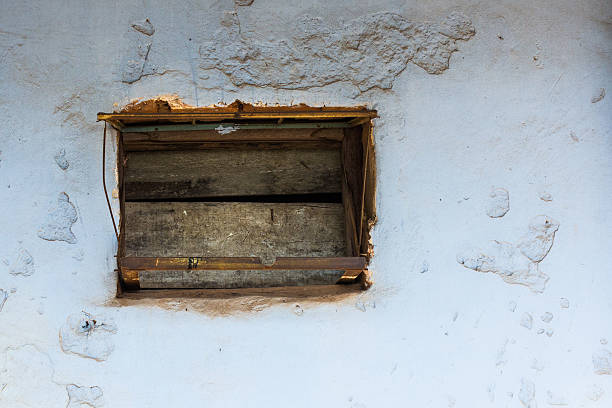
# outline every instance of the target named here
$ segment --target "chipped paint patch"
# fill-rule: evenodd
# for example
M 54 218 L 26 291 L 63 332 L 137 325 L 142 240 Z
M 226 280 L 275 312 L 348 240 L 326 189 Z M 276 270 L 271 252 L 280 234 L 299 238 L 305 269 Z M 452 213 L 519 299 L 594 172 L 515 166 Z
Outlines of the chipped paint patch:
M 75 207 L 70 201 L 68 194 L 63 192 L 58 195 L 56 206 L 49 210 L 46 221 L 38 232 L 38 236 L 43 239 L 49 241 L 64 241 L 71 244 L 75 244 L 77 240 L 71 229 L 72 225 L 77 221 L 77 212 Z
M 139 32 L 148 36 L 152 36 L 155 32 L 155 28 L 154 27 L 148 18 L 147 19 L 140 21 L 138 21 L 131 23 L 131 27 L 135 30 Z
M 487 215 L 492 218 L 499 218 L 504 216 L 508 212 L 510 208 L 509 203 L 509 194 L 507 190 L 502 188 L 494 188 L 489 195 L 486 211 Z
M 600 349 L 592 354 L 593 369 L 594 373 L 600 375 L 612 375 L 612 352 L 607 349 Z
M 27 249 L 20 247 L 17 251 L 16 255 L 13 261 L 9 263 L 6 259 L 5 262 L 9 267 L 9 273 L 13 275 L 31 276 L 35 271 L 35 267 L 34 260 L 33 256 L 29 253 Z
M 605 88 L 601 88 L 599 91 L 599 93 L 591 99 L 591 103 L 597 103 L 604 99 L 606 94 L 606 92 Z
M 54 380 L 54 363 L 48 354 L 31 344 L 7 347 L 0 357 L 0 406 L 20 408 L 33 407 L 63 407 L 66 403 L 66 395 L 62 385 Z
M 553 244 L 555 234 L 559 227 L 559 223 L 548 216 L 538 216 L 533 219 L 529 225 L 529 231 L 523 237 L 517 245 L 507 242 L 492 240 L 485 249 L 470 249 L 457 255 L 457 262 L 468 268 L 479 272 L 496 274 L 509 284 L 519 284 L 529 287 L 533 292 L 542 293 L 549 279 L 547 275 L 539 270 L 539 264 L 549 252 Z
M 1 312 L 7 300 L 8 296 L 8 292 L 2 289 L 0 289 L 0 312 Z
M 219 134 L 223 135 L 231 133 L 236 131 L 240 129 L 239 125 L 235 125 L 225 126 L 221 124 L 216 128 L 215 129 Z
M 65 149 L 61 148 L 59 151 L 54 157 L 54 159 L 59 168 L 64 171 L 68 169 L 69 165 L 69 163 L 65 156 Z
M 80 386 L 73 384 L 66 385 L 66 391 L 68 394 L 69 400 L 66 408 L 79 408 L 85 406 L 96 408 L 100 407 L 104 405 L 103 392 L 101 388 L 97 386 L 88 387 L 84 386 Z
M 78 355 L 82 357 L 89 358 L 99 361 L 106 360 L 114 349 L 114 343 L 111 336 L 117 332 L 117 328 L 112 320 L 93 316 L 85 312 L 71 315 L 67 318 L 66 323 L 61 327 L 59 335 L 61 347 L 64 352 Z
M 214 37 L 214 41 L 205 42 L 199 47 L 201 79 L 208 79 L 213 73 L 221 72 L 236 86 L 241 87 L 246 85 L 287 89 L 302 89 L 325 86 L 339 81 L 351 83 L 360 93 L 374 88 L 390 89 L 398 76 L 411 62 L 431 74 L 440 74 L 448 69 L 451 55 L 458 50 L 458 41 L 467 41 L 475 35 L 475 29 L 470 19 L 459 13 L 452 13 L 439 23 L 429 23 L 413 22 L 398 14 L 390 13 L 373 14 L 343 23 L 329 24 L 319 17 L 303 16 L 296 24 L 296 30 L 292 37 L 286 40 L 274 40 L 263 42 L 244 36 L 241 31 L 237 13 L 228 11 L 221 23 L 222 28 Z

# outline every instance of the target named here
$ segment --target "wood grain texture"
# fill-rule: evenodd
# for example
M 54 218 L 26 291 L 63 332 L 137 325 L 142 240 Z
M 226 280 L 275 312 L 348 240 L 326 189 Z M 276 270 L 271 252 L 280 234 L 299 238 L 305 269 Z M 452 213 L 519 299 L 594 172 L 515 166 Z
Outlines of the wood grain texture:
M 140 289 L 197 289 L 202 288 L 217 289 L 254 288 L 291 286 L 324 285 L 335 284 L 345 272 L 332 270 L 189 270 L 187 271 L 139 271 L 139 281 Z
M 355 283 L 353 284 L 345 284 L 297 286 L 262 288 L 215 289 L 169 289 L 143 290 L 132 292 L 123 292 L 118 300 L 124 305 L 133 304 L 139 304 L 148 299 L 165 299 L 173 301 L 183 299 L 212 300 L 238 300 L 241 306 L 245 305 L 244 298 L 255 297 L 262 299 L 278 299 L 279 303 L 285 304 L 293 301 L 306 299 L 310 301 L 330 301 L 342 299 L 338 296 L 354 296 L 362 292 L 363 288 L 361 284 Z M 226 306 L 232 311 L 231 305 L 224 304 L 224 310 Z M 123 303 L 123 301 L 133 301 L 138 303 Z
M 337 149 L 312 149 L 301 148 L 280 150 L 236 149 L 220 149 L 185 151 L 149 152 L 133 152 L 129 153 L 125 175 L 126 200 L 189 198 L 203 198 L 227 196 L 280 195 L 289 194 L 336 193 L 342 192 L 342 177 L 341 152 Z
M 277 257 L 273 264 L 264 264 L 259 257 L 124 257 L 119 260 L 120 268 L 124 272 L 143 270 L 268 270 L 287 270 L 291 269 L 314 270 L 324 269 L 333 270 L 363 270 L 366 266 L 366 257 L 339 257 Z
M 353 202 L 352 194 L 348 185 L 346 177 L 344 175 L 342 185 L 343 189 L 342 198 L 345 217 L 345 232 L 348 252 L 353 256 L 359 256 L 359 249 L 356 223 L 355 208 Z
M 212 149 L 240 149 L 245 148 L 265 150 L 274 149 L 286 149 L 301 148 L 320 149 L 341 148 L 342 141 L 330 140 L 318 140 L 314 141 L 309 141 L 232 141 L 206 141 L 184 142 L 169 142 L 147 141 L 132 143 L 124 143 L 124 147 L 127 152 L 138 151 L 182 151 Z
M 186 142 L 190 143 L 197 142 L 281 142 L 285 141 L 289 142 L 294 141 L 341 141 L 343 137 L 343 133 L 342 129 L 280 129 L 276 130 L 264 129 L 239 129 L 229 132 L 225 130 L 218 131 L 214 130 L 182 131 L 150 132 L 123 133 L 124 143 L 130 147 L 135 147 L 140 143 L 181 143 Z
M 366 181 L 364 195 L 364 223 L 363 227 L 361 253 L 367 254 L 368 258 L 373 254 L 373 246 L 371 240 L 371 227 L 375 224 L 377 219 L 376 212 L 376 158 L 374 141 L 373 136 L 372 127 L 369 123 L 364 126 L 364 150 L 367 146 L 368 158 L 365 173 Z
M 334 257 L 346 255 L 345 224 L 342 204 L 260 203 L 149 202 L 126 202 L 126 212 L 126 256 L 159 257 L 187 256 L 242 257 L 260 257 L 266 263 L 271 262 L 277 257 Z
M 347 208 L 346 212 L 347 218 L 352 216 L 353 219 L 352 224 L 355 228 L 355 237 L 350 238 L 355 240 L 354 251 L 353 255 L 358 255 L 360 251 L 358 242 L 360 222 L 359 218 L 360 214 L 362 199 L 363 171 L 363 160 L 362 127 L 356 127 L 343 130 L 345 135 L 342 146 L 343 164 L 344 179 L 343 194 L 343 200 Z M 351 223 L 351 220 L 346 221 Z

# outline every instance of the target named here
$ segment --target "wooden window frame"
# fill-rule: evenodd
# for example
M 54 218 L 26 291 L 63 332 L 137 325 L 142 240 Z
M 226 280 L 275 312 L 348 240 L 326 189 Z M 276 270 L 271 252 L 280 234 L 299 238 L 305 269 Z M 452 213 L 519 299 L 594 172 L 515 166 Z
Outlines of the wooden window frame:
M 362 288 L 368 287 L 370 282 L 368 266 L 372 253 L 370 230 L 376 219 L 376 204 L 375 200 L 376 176 L 372 118 L 377 116 L 376 112 L 362 107 L 309 107 L 305 106 L 271 107 L 258 107 L 237 101 L 228 107 L 173 109 L 162 103 L 137 105 L 129 110 L 116 113 L 98 113 L 98 120 L 107 121 L 118 133 L 117 163 L 120 205 L 119 240 L 117 259 L 118 283 L 118 297 L 127 292 L 139 291 L 139 272 L 158 270 L 305 270 L 328 269 L 345 271 L 337 283 L 348 284 Z M 245 144 L 255 145 L 269 143 L 298 144 L 314 146 L 332 142 L 341 143 L 344 176 L 342 182 L 342 200 L 345 216 L 347 243 L 352 257 L 278 257 L 273 264 L 266 264 L 259 258 L 231 257 L 125 257 L 125 204 L 124 175 L 126 164 L 126 152 L 136 150 L 169 150 L 188 147 L 196 149 Z M 273 131 L 269 137 L 260 135 L 255 138 L 212 132 L 203 133 L 198 131 L 215 129 L 219 126 L 234 126 L 242 129 L 321 128 L 343 128 L 342 140 L 329 141 L 323 137 L 309 136 L 275 138 Z M 282 292 L 288 288 L 266 288 L 267 292 Z M 204 294 L 222 289 L 201 289 L 197 292 Z M 139 292 L 163 291 L 163 289 L 146 289 Z M 179 289 L 172 292 L 179 293 L 195 289 Z M 183 137 L 177 137 L 178 131 Z

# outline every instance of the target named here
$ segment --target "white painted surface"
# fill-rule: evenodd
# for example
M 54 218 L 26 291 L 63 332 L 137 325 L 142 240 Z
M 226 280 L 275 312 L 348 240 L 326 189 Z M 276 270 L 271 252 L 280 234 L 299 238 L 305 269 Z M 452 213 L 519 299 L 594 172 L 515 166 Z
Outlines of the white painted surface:
M 0 261 L 0 286 L 8 295 L 0 314 L 0 407 L 60 407 L 88 400 L 93 406 L 122 407 L 206 406 L 211 407 L 395 407 L 508 407 L 565 402 L 571 407 L 612 406 L 611 348 L 600 339 L 612 339 L 612 201 L 612 104 L 603 91 L 612 89 L 611 32 L 612 5 L 607 1 L 546 1 L 458 2 L 438 1 L 316 2 L 255 0 L 251 6 L 238 7 L 232 1 L 12 2 L 0 2 Z M 378 224 L 375 230 L 374 286 L 357 300 L 329 305 L 290 304 L 232 317 L 212 317 L 189 311 L 142 307 L 107 307 L 115 292 L 115 241 L 100 183 L 102 125 L 95 122 L 95 114 L 138 97 L 146 98 L 174 92 L 188 103 L 201 106 L 236 100 L 274 104 L 348 105 L 365 104 L 380 111 L 375 130 L 378 167 Z M 405 63 L 398 75 L 376 72 L 362 79 L 340 73 L 321 88 L 299 78 L 285 87 L 277 75 L 271 86 L 238 85 L 202 60 L 201 44 L 227 44 L 226 32 L 258 49 L 271 43 L 271 61 L 283 65 L 280 39 L 290 44 L 306 20 L 315 45 L 326 26 L 350 34 L 354 23 L 378 21 L 380 12 L 399 13 L 403 20 L 438 25 L 455 11 L 467 17 L 477 32 L 471 39 L 458 41 L 448 69 L 435 76 L 413 63 Z M 490 241 L 517 242 L 537 215 L 549 216 L 560 224 L 551 249 L 538 268 L 550 277 L 542 294 L 462 266 L 455 259 L 466 248 L 481 247 Z M 58 333 L 69 317 L 82 311 L 106 317 L 117 331 L 103 334 L 112 346 L 107 359 L 100 361 L 62 352 Z M 63 191 L 78 213 L 67 242 L 42 240 L 37 232 L 45 227 Z M 409 37 L 395 41 L 390 31 L 380 31 L 369 25 L 380 49 L 392 52 L 391 65 L 404 55 L 402 46 L 426 44 L 439 51 L 439 42 Z M 503 186 L 511 196 L 510 210 L 502 218 L 487 217 L 486 204 L 492 186 Z M 312 59 L 298 70 L 312 69 L 318 79 L 341 64 Z M 108 147 L 109 192 L 113 187 L 113 147 Z M 235 62 L 238 50 L 230 48 L 215 55 Z M 531 331 L 520 326 L 523 314 L 535 316 Z M 548 312 L 555 316 L 548 324 L 538 317 Z M 543 190 L 555 200 L 540 199 Z M 304 17 L 321 17 L 321 25 Z M 366 52 L 367 61 L 381 62 Z

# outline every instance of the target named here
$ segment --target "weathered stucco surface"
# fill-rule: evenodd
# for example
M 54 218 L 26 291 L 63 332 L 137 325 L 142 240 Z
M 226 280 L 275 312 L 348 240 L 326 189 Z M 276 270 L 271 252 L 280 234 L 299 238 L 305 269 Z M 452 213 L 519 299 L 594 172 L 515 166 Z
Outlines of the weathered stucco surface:
M 612 289 L 612 107 L 608 93 L 612 86 L 612 6 L 609 1 L 436 1 L 320 2 L 243 0 L 110 3 L 74 0 L 63 2 L 0 2 L 0 267 L 0 407 L 166 407 L 170 406 L 417 407 L 612 407 L 612 304 L 609 297 Z M 101 187 L 102 125 L 94 121 L 96 112 L 114 110 L 135 98 L 148 98 L 172 93 L 186 103 L 201 106 L 238 100 L 266 104 L 366 105 L 379 111 L 375 132 L 378 175 L 378 222 L 374 230 L 373 287 L 359 295 L 323 296 L 315 300 L 257 297 L 208 303 L 179 299 L 114 302 L 116 241 Z M 115 188 L 114 144 L 107 145 L 108 192 Z

